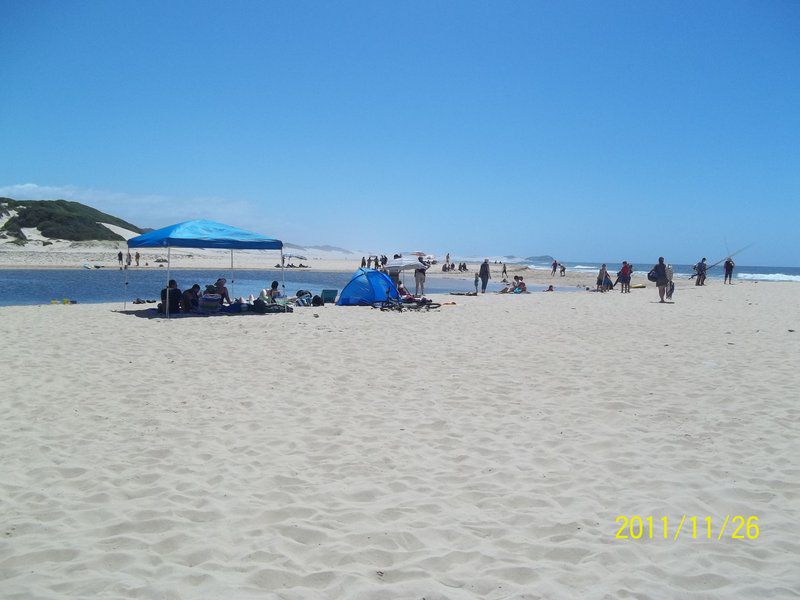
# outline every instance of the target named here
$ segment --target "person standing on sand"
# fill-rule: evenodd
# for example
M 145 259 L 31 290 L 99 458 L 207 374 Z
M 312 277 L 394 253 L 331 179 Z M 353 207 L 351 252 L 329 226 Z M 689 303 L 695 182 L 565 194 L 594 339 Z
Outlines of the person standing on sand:
M 415 296 L 424 296 L 424 287 L 426 275 L 426 269 L 427 267 L 423 261 L 422 257 L 419 257 L 418 260 L 420 264 L 419 268 L 416 268 L 414 272 L 415 284 Z
M 502 275 L 504 281 L 507 277 L 507 268 L 505 263 L 502 263 Z
M 126 257 L 126 268 L 130 267 L 132 263 L 132 256 L 130 252 L 128 250 Z
M 665 303 L 665 295 L 668 282 L 666 265 L 664 261 L 664 257 L 659 257 L 658 262 L 653 268 L 652 271 L 655 276 L 655 281 L 658 291 L 660 299 L 660 303 Z
M 135 263 L 138 268 L 140 265 L 140 253 L 137 251 L 135 254 Z
M 489 259 L 487 257 L 480 267 L 479 274 L 478 274 L 481 281 L 481 292 L 485 293 L 488 282 L 490 278 L 491 280 Z
M 630 293 L 631 268 L 627 261 L 623 261 L 622 266 L 618 274 L 618 280 L 621 285 L 621 293 Z
M 727 283 L 732 285 L 732 276 L 735 264 L 731 257 L 728 257 L 724 263 L 724 284 Z
M 560 276 L 565 278 L 566 268 L 562 263 L 559 264 L 560 272 Z
M 120 270 L 122 270 L 123 264 L 123 253 L 120 251 L 119 251 L 117 256 Z
M 555 258 L 552 264 L 551 277 L 554 276 L 555 276 L 558 265 L 557 259 L 556 261 Z
M 364 268 L 367 266 L 366 258 L 362 256 L 361 267 Z
M 475 275 L 474 280 L 475 292 L 476 296 L 478 294 L 479 284 L 480 280 L 478 272 L 476 272 Z
M 605 281 L 607 274 L 607 268 L 605 263 L 603 263 L 598 273 L 596 284 L 597 291 L 604 292 L 606 288 Z

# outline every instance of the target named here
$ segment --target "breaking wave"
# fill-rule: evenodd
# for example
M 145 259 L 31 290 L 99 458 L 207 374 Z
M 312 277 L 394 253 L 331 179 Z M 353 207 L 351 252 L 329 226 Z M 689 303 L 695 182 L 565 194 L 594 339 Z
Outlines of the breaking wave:
M 754 273 L 739 273 L 735 275 L 738 279 L 751 280 L 774 281 L 781 281 L 800 282 L 800 275 L 793 275 L 781 273 L 762 274 Z

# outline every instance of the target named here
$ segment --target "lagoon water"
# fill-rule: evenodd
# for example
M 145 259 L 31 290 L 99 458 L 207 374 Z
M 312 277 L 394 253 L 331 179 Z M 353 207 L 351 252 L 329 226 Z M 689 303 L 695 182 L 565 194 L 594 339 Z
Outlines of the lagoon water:
M 69 299 L 79 303 L 130 302 L 135 298 L 157 299 L 166 282 L 166 269 L 129 269 L 127 291 L 125 284 L 125 272 L 117 269 L 0 269 L 0 306 L 42 304 Z M 181 290 L 197 282 L 203 287 L 207 284 L 212 284 L 220 277 L 225 277 L 232 296 L 258 295 L 261 289 L 269 286 L 272 280 L 281 281 L 281 272 L 277 270 L 236 270 L 235 281 L 231 282 L 231 273 L 220 269 L 178 269 L 171 272 L 170 277 L 176 280 Z M 320 272 L 309 270 L 286 270 L 286 292 L 293 296 L 298 289 L 307 289 L 317 294 L 323 289 L 335 289 L 341 291 L 351 278 L 352 274 L 337 272 Z M 429 276 L 426 283 L 426 293 L 443 293 L 475 290 L 472 281 Z M 407 274 L 405 280 L 406 285 L 413 290 L 413 274 Z M 501 287 L 491 281 L 488 290 L 495 291 Z M 528 286 L 531 290 L 542 289 L 542 286 Z

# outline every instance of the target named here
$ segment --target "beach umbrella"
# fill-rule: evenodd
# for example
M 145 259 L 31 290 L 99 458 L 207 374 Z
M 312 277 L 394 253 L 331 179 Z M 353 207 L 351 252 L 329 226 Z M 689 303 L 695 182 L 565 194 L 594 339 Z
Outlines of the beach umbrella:
M 400 271 L 408 269 L 412 269 L 427 268 L 427 266 L 420 263 L 417 257 L 408 256 L 389 260 L 385 266 L 387 270 Z

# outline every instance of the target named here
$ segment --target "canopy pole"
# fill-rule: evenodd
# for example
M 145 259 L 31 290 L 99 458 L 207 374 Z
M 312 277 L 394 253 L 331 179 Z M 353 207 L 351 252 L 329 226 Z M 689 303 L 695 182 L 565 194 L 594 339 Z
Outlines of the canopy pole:
M 124 293 L 123 306 L 123 310 L 125 311 L 126 310 L 128 283 L 128 271 L 129 270 L 125 269 Z M 128 251 L 129 253 L 129 249 L 128 247 Z
M 235 296 L 234 289 L 235 278 L 234 261 L 234 251 L 232 247 L 231 250 L 231 292 L 230 296 Z
M 282 284 L 284 299 L 284 312 L 288 311 L 285 301 L 287 297 L 286 293 L 285 280 L 285 261 L 283 251 L 281 247 L 281 262 L 282 280 Z
M 171 262 L 171 247 L 168 246 L 168 253 L 167 260 L 168 258 L 167 276 L 167 284 L 165 290 L 165 297 L 164 301 L 165 307 L 165 313 L 168 320 L 170 318 L 169 307 L 169 294 L 170 296 L 169 287 Z

